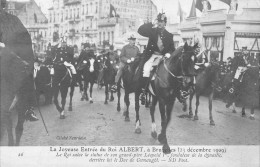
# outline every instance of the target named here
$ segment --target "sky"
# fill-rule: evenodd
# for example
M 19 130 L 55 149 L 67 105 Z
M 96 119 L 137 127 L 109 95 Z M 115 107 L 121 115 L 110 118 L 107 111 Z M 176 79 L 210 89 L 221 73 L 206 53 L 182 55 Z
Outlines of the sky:
M 184 12 L 189 16 L 190 11 L 192 3 L 193 0 L 153 0 L 154 3 L 157 7 L 158 12 L 161 12 L 163 8 L 163 10 L 168 18 L 169 22 L 173 23 L 175 22 L 179 22 L 179 17 L 177 16 L 178 8 L 178 1 L 179 1 Z M 242 9 L 242 7 L 252 7 L 256 8 L 256 7 L 260 8 L 260 0 L 238 0 L 240 5 L 239 6 L 240 9 Z M 41 6 L 43 13 L 47 14 L 48 12 L 48 7 L 49 9 L 52 5 L 52 0 L 35 0 L 38 5 Z M 211 4 L 212 8 L 212 10 L 217 9 L 228 9 L 229 7 L 228 5 L 218 0 L 209 0 Z M 198 17 L 201 15 L 201 12 L 197 10 L 196 12 Z M 27 0 L 15 0 L 18 1 L 29 1 Z

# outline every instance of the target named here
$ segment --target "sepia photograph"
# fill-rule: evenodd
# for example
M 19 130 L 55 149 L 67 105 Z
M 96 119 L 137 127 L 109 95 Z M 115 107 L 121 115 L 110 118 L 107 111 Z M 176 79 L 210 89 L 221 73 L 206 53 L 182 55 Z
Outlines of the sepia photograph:
M 0 109 L 1 113 L 0 132 L 0 166 L 65 166 L 161 166 L 165 167 L 198 166 L 202 167 L 221 166 L 240 167 L 247 166 L 258 167 L 260 163 L 260 97 L 260 0 L 0 0 Z

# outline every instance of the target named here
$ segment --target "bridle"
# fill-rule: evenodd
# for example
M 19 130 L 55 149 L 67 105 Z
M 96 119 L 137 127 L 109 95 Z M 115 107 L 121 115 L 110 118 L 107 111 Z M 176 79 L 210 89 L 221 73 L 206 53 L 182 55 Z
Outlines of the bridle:
M 183 66 L 183 57 L 184 53 L 188 52 L 190 52 L 195 53 L 192 51 L 187 51 L 183 52 L 185 51 L 183 49 L 181 56 L 179 58 L 181 62 L 181 75 L 178 76 L 172 73 L 168 68 L 166 64 L 166 59 L 163 59 L 164 67 L 169 74 L 173 77 L 178 79 L 182 79 L 186 77 L 184 73 Z

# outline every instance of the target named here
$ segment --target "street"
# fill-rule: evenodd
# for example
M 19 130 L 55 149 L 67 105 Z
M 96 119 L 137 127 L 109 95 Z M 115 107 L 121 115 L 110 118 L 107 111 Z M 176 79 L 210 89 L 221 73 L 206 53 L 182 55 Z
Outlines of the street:
M 68 111 L 68 96 L 67 98 L 66 109 L 65 113 L 66 117 L 63 121 L 59 118 L 59 114 L 54 105 L 44 106 L 40 107 L 42 113 L 49 132 L 49 137 L 46 133 L 39 113 L 36 108 L 37 117 L 41 120 L 34 122 L 25 122 L 23 135 L 21 139 L 21 146 L 76 146 L 112 145 L 116 146 L 125 145 L 159 145 L 159 142 L 151 137 L 151 121 L 149 109 L 140 106 L 141 134 L 134 133 L 135 127 L 134 97 L 131 93 L 130 100 L 130 122 L 125 122 L 123 114 L 123 89 L 121 99 L 121 112 L 116 111 L 117 96 L 115 95 L 115 100 L 106 105 L 104 103 L 105 96 L 104 89 L 97 89 L 94 84 L 93 93 L 93 97 L 94 103 L 90 105 L 89 101 L 80 101 L 80 96 L 79 89 L 76 88 L 73 99 L 73 112 Z M 250 110 L 246 110 L 247 117 L 241 117 L 241 109 L 239 108 L 237 113 L 232 113 L 231 109 L 226 109 L 223 102 L 216 100 L 213 101 L 213 118 L 215 122 L 216 126 L 210 126 L 209 122 L 208 105 L 208 101 L 205 97 L 201 97 L 198 116 L 200 120 L 196 121 L 187 117 L 188 112 L 183 112 L 181 104 L 176 100 L 172 115 L 172 119 L 167 130 L 168 143 L 171 145 L 259 145 L 259 131 L 260 123 L 259 110 L 255 110 L 255 120 L 249 120 Z M 161 129 L 160 114 L 157 105 L 155 115 L 157 127 L 157 132 L 159 135 Z M 5 135 L 1 145 L 7 145 L 7 135 Z M 193 109 L 195 109 L 195 99 L 193 102 Z

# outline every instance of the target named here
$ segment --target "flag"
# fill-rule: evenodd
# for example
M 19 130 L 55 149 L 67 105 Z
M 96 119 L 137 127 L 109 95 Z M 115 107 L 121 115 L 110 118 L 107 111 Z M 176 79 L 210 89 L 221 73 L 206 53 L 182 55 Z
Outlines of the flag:
M 37 22 L 37 16 L 34 12 L 34 20 L 36 24 Z
M 180 16 L 180 22 L 184 21 L 183 20 L 183 11 L 181 7 L 179 0 L 178 2 L 178 11 L 177 15 Z
M 115 8 L 111 3 L 110 5 L 110 12 L 109 16 L 112 17 L 116 17 L 120 15 L 117 15 Z
M 189 17 L 196 17 L 196 11 L 195 4 L 195 0 L 193 0 L 193 2 L 191 8 Z
M 196 5 L 195 5 L 198 10 L 202 11 L 203 9 L 203 4 L 201 3 L 205 0 L 197 0 L 196 3 Z M 207 1 L 208 5 L 208 9 L 211 10 L 211 3 L 210 5 L 209 1 Z

